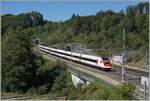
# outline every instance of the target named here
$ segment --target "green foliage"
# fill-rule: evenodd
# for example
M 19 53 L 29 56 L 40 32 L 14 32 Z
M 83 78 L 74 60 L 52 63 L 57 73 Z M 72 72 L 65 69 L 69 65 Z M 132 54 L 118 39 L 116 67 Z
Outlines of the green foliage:
M 31 87 L 31 89 L 30 87 L 26 93 L 29 94 L 36 94 L 37 89 L 35 87 Z
M 133 95 L 135 88 L 136 87 L 130 84 L 126 83 L 124 85 L 120 87 L 119 92 L 123 98 L 123 99 L 130 100 L 133 98 Z
M 2 16 L 2 35 L 4 34 L 7 29 L 7 28 L 11 27 L 15 29 L 20 26 L 24 27 L 22 28 L 32 27 L 30 26 L 34 27 L 33 26 L 43 25 L 45 23 L 43 19 L 43 16 L 39 13 L 35 11 L 34 11 L 30 13 L 25 13 L 27 14 L 23 13 L 18 15 L 14 15 L 8 14 Z
M 39 95 L 44 94 L 48 93 L 49 90 L 48 89 L 49 87 L 48 86 L 50 85 L 46 84 L 44 85 L 39 86 L 37 90 L 36 89 L 36 94 L 41 94 Z
M 3 91 L 10 92 L 24 92 L 28 91 L 28 93 L 33 91 L 30 90 L 37 90 L 32 92 L 39 94 L 43 94 L 49 92 L 54 82 L 56 82 L 55 85 L 57 85 L 57 83 L 60 80 L 65 82 L 60 85 L 52 87 L 57 89 L 55 90 L 57 90 L 62 87 L 60 86 L 65 86 L 66 83 L 64 79 L 66 77 L 67 73 L 65 72 L 66 70 L 66 65 L 58 60 L 56 63 L 52 62 L 47 62 L 49 61 L 45 60 L 36 54 L 32 54 L 30 37 L 31 38 L 28 32 L 28 30 L 22 30 L 24 29 L 20 27 L 16 28 L 16 30 L 10 27 L 10 28 L 7 29 L 3 37 L 2 42 L 2 87 Z
M 54 94 L 50 94 L 48 97 L 48 100 L 58 100 L 58 95 Z
M 70 75 L 66 72 L 68 71 L 64 71 L 62 70 L 59 74 L 59 75 L 54 81 L 54 83 L 52 87 L 52 91 L 58 92 L 57 91 L 62 93 L 66 93 L 65 90 L 67 88 L 72 84 L 70 77 Z
M 25 89 L 30 85 L 28 85 L 26 80 L 28 79 L 25 76 L 29 77 L 27 76 L 31 73 L 27 70 L 32 69 L 32 64 L 31 59 L 33 59 L 30 47 L 30 41 L 27 34 L 22 31 L 12 29 L 11 27 L 5 34 L 6 34 L 5 38 L 2 43 L 2 82 L 4 79 L 6 89 L 11 91 L 12 90 Z
M 59 43 L 63 43 L 78 42 L 87 45 L 87 47 L 92 48 L 109 48 L 118 49 L 122 48 L 122 36 L 123 28 L 125 28 L 125 32 L 127 40 L 126 46 L 130 49 L 139 49 L 139 47 L 144 48 L 148 48 L 148 39 L 149 23 L 148 25 L 149 19 L 148 10 L 149 7 L 147 2 L 144 3 L 140 3 L 136 5 L 132 5 L 127 7 L 126 11 L 126 15 L 125 17 L 125 12 L 121 11 L 117 13 L 110 10 L 104 12 L 102 10 L 96 13 L 96 15 L 88 16 L 81 16 L 73 14 L 71 19 L 68 20 L 63 22 L 58 22 L 44 21 L 42 15 L 39 13 L 34 11 L 30 13 L 16 15 L 11 15 L 9 14 L 2 16 L 2 36 L 8 27 L 9 29 L 10 25 L 11 27 L 16 28 L 17 26 L 21 26 L 28 29 L 26 29 L 32 38 L 39 37 L 41 40 L 41 42 L 46 44 L 47 45 L 53 45 Z M 134 38 L 133 40 L 133 36 L 134 34 Z M 129 37 L 129 42 L 128 40 Z
M 110 85 L 106 84 L 103 82 L 97 82 L 99 81 L 88 84 L 90 85 L 85 85 L 78 88 L 70 88 L 69 95 L 68 94 L 67 99 L 76 100 L 74 99 L 87 100 L 124 100 L 124 99 L 128 100 L 133 98 L 132 94 L 133 94 L 135 87 L 129 84 L 124 84 L 120 87 L 114 87 Z M 122 89 L 127 89 L 125 90 Z

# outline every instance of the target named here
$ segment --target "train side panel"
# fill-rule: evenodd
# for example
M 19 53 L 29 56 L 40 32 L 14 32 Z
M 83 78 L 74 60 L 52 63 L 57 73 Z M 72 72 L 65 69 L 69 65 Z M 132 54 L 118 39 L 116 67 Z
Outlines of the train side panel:
M 88 64 L 102 68 L 106 69 L 110 69 L 111 68 L 111 64 L 109 59 L 105 57 L 106 58 L 102 57 L 92 56 L 90 55 L 78 53 L 67 51 L 62 50 L 58 49 L 50 48 L 45 46 L 39 45 L 38 46 L 39 49 L 48 53 L 56 55 L 62 57 L 69 59 L 73 59 L 72 60 Z

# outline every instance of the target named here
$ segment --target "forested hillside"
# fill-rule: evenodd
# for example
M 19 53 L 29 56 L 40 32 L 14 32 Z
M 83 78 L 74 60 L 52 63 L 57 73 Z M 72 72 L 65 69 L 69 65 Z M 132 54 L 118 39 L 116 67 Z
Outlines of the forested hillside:
M 149 4 L 147 3 L 138 3 L 140 4 L 128 6 L 125 12 L 121 11 L 119 12 L 115 12 L 110 10 L 106 11 L 101 10 L 94 15 L 85 16 L 81 16 L 73 14 L 71 18 L 66 21 L 62 22 L 58 22 L 46 21 L 43 20 L 42 14 L 41 14 L 37 12 L 25 13 L 27 14 L 12 15 L 10 14 L 2 16 L 2 35 L 5 34 L 6 30 L 10 27 L 12 27 L 16 29 L 18 27 L 22 27 L 26 29 L 30 34 L 33 37 L 39 37 L 43 43 L 48 44 L 46 45 L 51 45 L 59 43 L 69 43 L 76 42 L 84 44 L 91 48 L 111 48 L 118 49 L 122 48 L 122 38 L 123 28 L 125 28 L 126 41 L 126 45 L 128 49 L 140 49 L 138 48 L 144 49 L 142 48 L 147 49 L 148 47 L 148 28 L 149 8 Z

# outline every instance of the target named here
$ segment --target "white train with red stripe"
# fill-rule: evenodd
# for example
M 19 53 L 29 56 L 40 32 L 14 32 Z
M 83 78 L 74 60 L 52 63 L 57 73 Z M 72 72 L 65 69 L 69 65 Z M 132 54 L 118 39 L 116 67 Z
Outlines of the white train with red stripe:
M 101 57 L 95 56 L 84 54 L 73 52 L 59 49 L 51 48 L 41 45 L 37 45 L 37 48 L 44 52 L 57 56 L 68 59 L 82 63 L 83 63 L 94 66 L 101 68 L 105 70 L 110 70 L 112 65 L 110 61 L 107 57 Z

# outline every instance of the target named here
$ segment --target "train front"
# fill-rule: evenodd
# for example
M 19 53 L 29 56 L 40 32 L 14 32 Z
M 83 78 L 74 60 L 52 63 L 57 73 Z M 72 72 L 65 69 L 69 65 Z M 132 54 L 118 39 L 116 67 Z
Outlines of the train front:
M 102 67 L 106 70 L 110 70 L 112 65 L 110 61 L 107 57 L 102 57 L 103 65 L 105 67 Z

